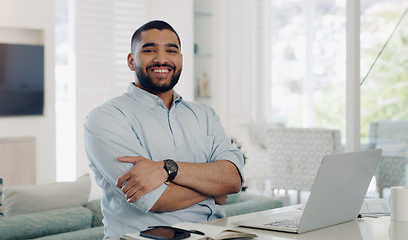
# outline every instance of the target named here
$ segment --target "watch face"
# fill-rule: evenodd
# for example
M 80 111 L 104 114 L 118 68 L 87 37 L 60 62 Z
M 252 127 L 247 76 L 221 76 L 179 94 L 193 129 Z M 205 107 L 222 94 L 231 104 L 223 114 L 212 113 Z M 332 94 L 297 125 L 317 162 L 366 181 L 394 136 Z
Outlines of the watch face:
M 167 182 L 173 181 L 176 176 L 178 171 L 178 166 L 176 162 L 170 159 L 166 159 L 168 160 L 163 160 L 165 161 L 165 165 L 164 167 L 168 174 L 168 177 Z
M 174 161 L 170 160 L 169 160 L 167 161 L 166 162 L 166 168 L 169 173 L 170 174 L 176 172 L 177 172 L 178 168 L 178 166 Z

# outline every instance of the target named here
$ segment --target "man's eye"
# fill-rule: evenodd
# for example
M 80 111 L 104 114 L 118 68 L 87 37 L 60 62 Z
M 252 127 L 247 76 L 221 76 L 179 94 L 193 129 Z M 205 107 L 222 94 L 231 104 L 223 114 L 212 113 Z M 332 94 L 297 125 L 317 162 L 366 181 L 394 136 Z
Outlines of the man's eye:
M 171 50 L 171 49 L 167 51 L 170 53 L 178 53 L 178 51 L 176 50 Z
M 154 50 L 152 49 L 144 49 L 143 52 L 148 53 L 154 52 Z

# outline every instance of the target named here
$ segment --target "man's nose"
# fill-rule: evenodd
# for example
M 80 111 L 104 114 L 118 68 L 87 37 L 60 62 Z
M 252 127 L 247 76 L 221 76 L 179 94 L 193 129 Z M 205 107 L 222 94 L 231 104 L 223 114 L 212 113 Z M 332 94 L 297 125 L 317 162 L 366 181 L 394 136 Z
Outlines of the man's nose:
M 161 64 L 166 63 L 168 62 L 166 61 L 168 61 L 166 52 L 162 50 L 160 50 L 156 52 L 156 57 L 155 55 L 154 61 Z

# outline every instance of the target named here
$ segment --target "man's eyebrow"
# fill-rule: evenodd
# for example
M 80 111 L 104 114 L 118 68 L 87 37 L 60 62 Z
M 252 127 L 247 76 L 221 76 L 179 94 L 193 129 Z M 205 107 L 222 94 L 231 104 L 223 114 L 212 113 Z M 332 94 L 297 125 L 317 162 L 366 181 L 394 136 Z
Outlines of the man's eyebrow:
M 146 43 L 142 45 L 142 49 L 148 47 L 154 47 L 157 45 L 153 42 L 149 42 L 151 43 Z M 179 49 L 179 46 L 177 44 L 171 43 L 167 43 L 166 45 L 167 47 L 171 47 Z
M 151 47 L 153 47 L 157 45 L 154 43 L 146 43 L 142 45 L 142 48 Z
M 179 49 L 179 46 L 177 44 L 169 43 L 165 45 L 168 47 L 173 47 Z

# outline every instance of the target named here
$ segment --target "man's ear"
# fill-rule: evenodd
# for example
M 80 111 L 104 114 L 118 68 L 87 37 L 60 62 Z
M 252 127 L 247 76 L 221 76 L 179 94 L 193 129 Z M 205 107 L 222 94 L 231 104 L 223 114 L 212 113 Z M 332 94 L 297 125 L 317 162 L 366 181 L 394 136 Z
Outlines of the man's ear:
M 128 66 L 131 71 L 135 71 L 134 64 L 134 59 L 132 53 L 129 53 L 127 57 L 127 60 Z

